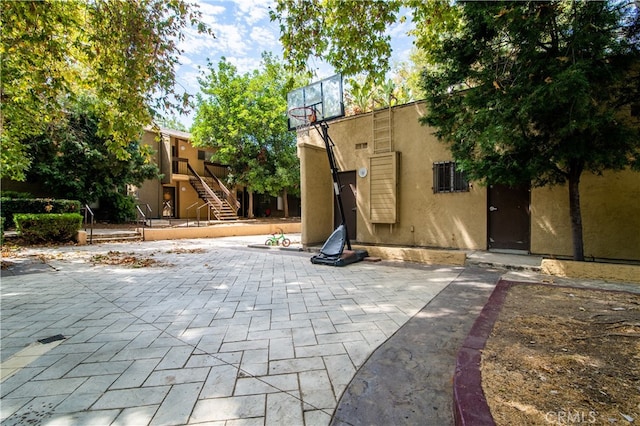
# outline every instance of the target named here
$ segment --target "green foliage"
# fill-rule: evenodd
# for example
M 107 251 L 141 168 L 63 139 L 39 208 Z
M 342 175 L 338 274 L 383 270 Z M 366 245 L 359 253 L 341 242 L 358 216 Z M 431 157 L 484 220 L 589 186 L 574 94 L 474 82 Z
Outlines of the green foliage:
M 53 197 L 78 199 L 88 203 L 98 200 L 128 185 L 139 185 L 144 181 L 158 176 L 159 170 L 151 160 L 152 153 L 147 146 L 142 147 L 138 141 L 130 141 L 128 145 L 121 148 L 127 152 L 127 159 L 120 159 L 108 146 L 114 141 L 99 135 L 99 120 L 93 108 L 97 101 L 87 96 L 82 96 L 76 103 L 69 105 L 64 118 L 57 121 L 51 132 L 40 134 L 23 143 L 32 154 L 32 166 L 28 176 L 29 180 L 42 183 Z
M 457 5 L 464 2 L 458 2 L 446 0 L 432 0 L 428 1 L 416 0 L 408 0 L 407 6 L 411 8 L 413 12 L 413 22 L 416 26 L 408 32 L 416 38 L 415 44 L 417 49 L 412 55 L 412 60 L 417 64 L 427 68 L 439 63 L 438 59 L 431 54 L 438 50 L 448 38 L 461 32 L 464 27 L 464 22 L 462 18 L 461 8 Z
M 369 1 L 355 0 L 320 0 L 293 2 L 288 0 L 277 0 L 275 9 L 271 10 L 271 19 L 279 21 L 281 32 L 280 40 L 284 49 L 284 58 L 295 72 L 308 72 L 307 65 L 309 57 L 322 58 L 332 65 L 338 72 L 348 76 L 354 76 L 363 72 L 367 77 L 368 82 L 382 82 L 389 67 L 389 60 L 391 55 L 390 36 L 387 31 L 388 27 L 399 20 L 398 14 L 404 1 L 394 0 L 373 0 Z
M 112 192 L 101 198 L 101 214 L 106 217 L 112 222 L 117 223 L 124 223 L 135 220 L 136 216 L 136 201 L 132 196 L 124 195 L 116 192 Z
M 606 169 L 621 169 L 631 164 L 629 160 L 640 158 L 640 141 L 637 124 L 623 118 L 625 107 L 639 98 L 638 67 L 640 59 L 638 45 L 620 35 L 624 9 L 613 3 L 555 1 L 551 2 L 462 3 L 461 10 L 464 27 L 440 36 L 444 41 L 430 52 L 437 65 L 425 71 L 423 83 L 427 91 L 428 113 L 423 122 L 436 127 L 438 137 L 449 144 L 461 167 L 474 179 L 497 183 L 513 184 L 531 181 L 536 186 L 564 182 L 586 170 L 598 173 Z M 451 93 L 453 88 L 466 88 L 463 94 Z
M 364 72 L 370 81 L 382 82 L 388 69 L 389 39 L 377 25 L 387 26 L 397 22 L 401 5 L 411 9 L 415 26 L 412 31 L 424 65 L 422 82 L 427 100 L 428 113 L 423 122 L 436 128 L 438 137 L 449 145 L 458 163 L 468 176 L 485 182 L 513 184 L 527 182 L 537 185 L 569 181 L 575 259 L 581 259 L 582 237 L 579 198 L 579 180 L 584 169 L 599 173 L 607 169 L 640 168 L 640 138 L 637 119 L 629 115 L 630 110 L 638 110 L 640 95 L 640 20 L 637 4 L 617 0 L 597 2 L 579 1 L 468 2 L 408 0 L 393 2 L 343 2 L 338 0 L 303 2 L 279 0 L 271 18 L 279 20 L 286 59 L 294 69 L 301 70 L 309 57 L 316 56 L 326 60 L 345 76 Z
M 5 217 L 1 216 L 0 217 L 0 245 L 4 244 L 4 225 L 6 220 Z
M 364 75 L 360 75 L 356 77 L 347 79 L 345 93 L 345 115 L 354 115 L 392 106 L 405 104 L 414 100 L 412 93 L 401 74 L 397 74 L 395 79 L 387 79 L 384 83 L 378 84 L 369 83 Z
M 285 189 L 295 192 L 299 185 L 299 163 L 296 156 L 296 139 L 294 133 L 288 131 L 286 112 L 287 75 L 282 65 L 265 52 L 261 69 L 241 75 L 234 66 L 223 58 L 216 69 L 209 63 L 209 75 L 200 80 L 202 94 L 198 96 L 198 105 L 192 132 L 194 146 L 211 147 L 217 149 L 212 160 L 230 166 L 229 184 L 245 185 L 253 192 L 276 195 Z
M 0 200 L 2 211 L 2 216 L 6 218 L 5 227 L 14 223 L 14 215 L 21 213 L 39 214 L 54 213 L 79 213 L 81 209 L 81 205 L 79 201 L 62 199 L 37 199 L 15 198 L 7 198 L 3 197 Z
M 20 214 L 14 215 L 14 220 L 18 234 L 29 243 L 60 242 L 65 242 L 74 240 L 82 223 L 82 216 L 77 213 L 67 213 L 25 214 Z
M 460 167 L 473 179 L 491 183 L 546 185 L 568 182 L 575 261 L 583 259 L 582 223 L 579 198 L 580 176 L 585 169 L 598 174 L 607 169 L 618 170 L 628 167 L 640 167 L 640 135 L 638 121 L 629 115 L 630 107 L 640 99 L 640 53 L 638 39 L 638 8 L 618 2 L 532 1 L 520 2 L 460 3 L 458 15 L 462 23 L 441 34 L 439 43 L 431 46 L 428 56 L 432 62 L 422 75 L 429 109 L 422 122 L 435 127 L 437 136 L 449 146 Z
M 182 0 L 147 0 L 122 2 L 114 0 L 76 1 L 0 1 L 2 24 L 0 51 L 2 74 L 1 84 L 2 112 L 2 128 L 0 158 L 1 176 L 23 181 L 30 162 L 29 152 L 23 141 L 54 130 L 57 120 L 65 119 L 65 102 L 89 90 L 99 101 L 93 107 L 93 112 L 98 119 L 98 135 L 106 139 L 110 151 L 120 160 L 129 159 L 129 142 L 138 138 L 144 126 L 151 123 L 153 117 L 169 110 L 184 111 L 189 107 L 189 95 L 175 91 L 175 66 L 181 53 L 178 44 L 184 37 L 184 27 L 195 26 L 201 32 L 210 32 L 200 21 L 200 12 L 192 5 Z
M 19 199 L 33 198 L 32 194 L 26 192 L 12 191 L 1 191 L 0 193 L 2 198 Z
M 440 34 L 457 30 L 461 25 L 454 2 L 445 0 L 377 0 L 373 1 L 351 0 L 323 0 L 303 1 L 277 0 L 276 6 L 271 12 L 271 19 L 280 22 L 281 35 L 280 40 L 284 48 L 284 57 L 292 71 L 312 73 L 307 67 L 310 58 L 319 58 L 327 62 L 343 75 L 354 77 L 362 73 L 367 84 L 385 84 L 390 67 L 391 50 L 389 27 L 395 24 L 405 22 L 407 15 L 411 15 L 414 26 L 407 33 L 416 37 L 416 45 L 422 49 L 420 54 L 424 55 L 441 41 Z M 415 79 L 420 70 L 416 67 L 408 81 Z M 412 99 L 420 99 L 420 90 L 414 90 Z M 398 70 L 397 75 L 409 77 L 404 70 Z
M 423 100 L 425 96 L 421 81 L 422 73 L 426 63 L 425 55 L 422 54 L 423 51 L 413 48 L 410 56 L 410 60 L 401 62 L 397 65 L 394 71 L 395 80 L 401 83 L 405 97 L 409 99 L 405 103 L 418 100 Z M 398 104 L 403 104 L 399 100 Z

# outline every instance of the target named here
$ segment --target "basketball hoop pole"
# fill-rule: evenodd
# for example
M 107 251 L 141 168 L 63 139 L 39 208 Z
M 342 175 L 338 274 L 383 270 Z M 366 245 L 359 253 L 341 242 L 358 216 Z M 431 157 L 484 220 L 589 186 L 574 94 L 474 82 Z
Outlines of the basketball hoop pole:
M 312 123 L 321 136 L 324 141 L 331 170 L 333 182 L 335 198 L 336 198 L 339 212 L 342 226 L 344 226 L 346 235 L 345 240 L 348 250 L 352 250 L 347 227 L 341 195 L 341 187 L 339 179 L 338 170 L 333 149 L 334 144 L 328 133 L 328 124 L 323 121 L 319 123 Z M 318 125 L 322 130 L 318 129 Z
M 348 235 L 344 207 L 342 202 L 340 181 L 334 153 L 334 144 L 328 133 L 328 125 L 325 121 L 344 116 L 343 89 L 342 74 L 337 74 L 333 76 L 290 91 L 287 95 L 287 99 L 289 122 L 289 130 L 299 131 L 308 129 L 312 126 L 317 130 L 324 142 L 331 170 L 335 197 L 339 211 L 342 228 L 340 232 L 347 232 L 344 240 L 340 237 L 341 248 L 346 243 L 348 250 L 352 251 L 351 243 Z M 366 254 L 366 251 L 359 250 L 359 254 L 351 253 L 352 260 L 363 260 L 359 255 Z M 339 259 L 344 264 L 345 258 Z

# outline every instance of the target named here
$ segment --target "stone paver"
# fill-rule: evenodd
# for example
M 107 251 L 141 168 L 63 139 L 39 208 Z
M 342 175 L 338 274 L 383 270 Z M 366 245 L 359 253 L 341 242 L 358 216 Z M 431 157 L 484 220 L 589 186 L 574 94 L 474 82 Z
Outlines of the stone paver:
M 358 370 L 340 400 L 332 418 L 331 426 L 343 425 L 402 424 L 453 425 L 453 378 L 456 368 L 455 361 L 459 350 L 499 279 L 535 282 L 554 282 L 561 285 L 624 291 L 640 293 L 640 285 L 587 280 L 568 280 L 539 275 L 530 271 L 507 272 L 497 269 L 473 267 L 469 267 L 373 353 L 364 366 Z M 527 262 L 509 264 L 522 269 L 527 266 Z M 502 260 L 505 256 L 497 256 L 497 260 Z M 485 255 L 484 261 L 490 257 Z M 476 407 L 467 407 L 472 410 Z
M 3 271 L 0 317 L 2 375 L 0 414 L 2 425 L 35 424 L 148 425 L 203 424 L 220 426 L 259 425 L 451 424 L 451 381 L 457 349 L 498 278 L 540 281 L 534 270 L 511 272 L 474 267 L 412 267 L 399 263 L 359 263 L 340 268 L 310 264 L 310 254 L 248 248 L 249 244 L 265 240 L 261 236 L 29 249 L 13 271 Z M 91 264 L 91 256 L 114 251 L 155 260 L 160 265 L 139 269 Z M 570 284 L 624 290 L 629 285 L 570 281 Z M 60 334 L 66 339 L 40 347 L 36 340 Z M 483 252 L 480 264 L 501 264 Z M 33 255 L 42 253 L 48 260 L 44 265 Z
M 227 238 L 115 244 L 37 250 L 49 258 L 47 267 L 2 277 L 1 340 L 3 363 L 38 339 L 61 334 L 67 339 L 2 382 L 0 417 L 4 426 L 33 421 L 73 424 L 257 424 L 328 425 L 338 401 L 354 375 L 377 348 L 463 272 L 464 268 L 432 267 L 409 268 L 393 265 L 362 262 L 341 268 L 310 264 L 308 253 L 247 248 L 247 239 Z M 115 251 L 155 260 L 160 266 L 140 268 L 91 264 L 90 256 Z

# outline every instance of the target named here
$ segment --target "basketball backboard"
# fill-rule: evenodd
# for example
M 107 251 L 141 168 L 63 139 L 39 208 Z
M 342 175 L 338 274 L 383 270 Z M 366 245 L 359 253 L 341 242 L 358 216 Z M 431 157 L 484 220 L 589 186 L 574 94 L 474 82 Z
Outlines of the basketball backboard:
M 305 108 L 313 108 L 315 115 L 315 122 L 320 122 L 335 118 L 344 116 L 342 76 L 338 74 L 331 77 L 310 84 L 301 88 L 294 89 L 287 94 L 288 111 Z M 293 117 L 289 113 L 289 130 L 292 130 L 310 123 L 302 117 L 300 118 Z

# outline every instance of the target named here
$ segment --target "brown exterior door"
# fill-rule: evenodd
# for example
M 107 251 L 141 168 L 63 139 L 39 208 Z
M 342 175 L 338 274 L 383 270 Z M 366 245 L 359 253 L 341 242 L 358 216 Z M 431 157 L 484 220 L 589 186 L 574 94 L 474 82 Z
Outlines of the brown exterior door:
M 357 232 L 356 227 L 357 208 L 356 201 L 356 171 L 348 171 L 346 172 L 339 172 L 338 176 L 342 190 L 341 191 L 342 204 L 344 209 L 345 219 L 348 235 L 350 241 L 356 241 Z M 338 208 L 337 201 L 334 196 L 334 229 L 341 224 L 341 218 Z
M 530 251 L 530 190 L 529 186 L 511 187 L 503 185 L 491 185 L 488 189 L 488 249 L 503 249 Z

